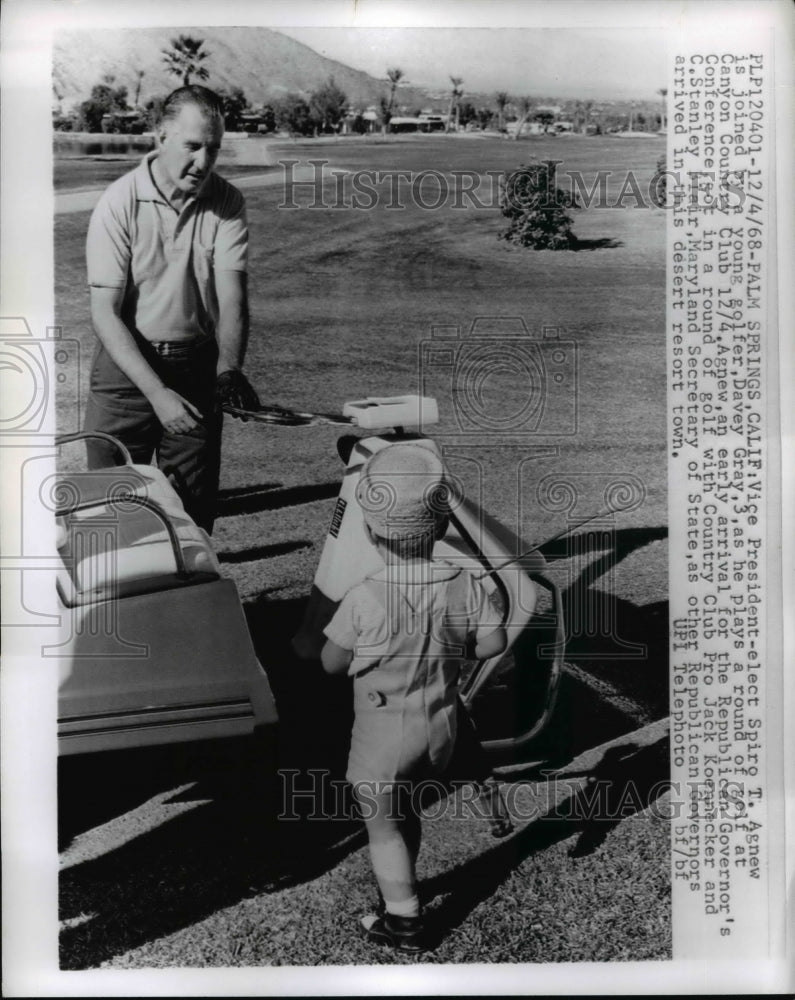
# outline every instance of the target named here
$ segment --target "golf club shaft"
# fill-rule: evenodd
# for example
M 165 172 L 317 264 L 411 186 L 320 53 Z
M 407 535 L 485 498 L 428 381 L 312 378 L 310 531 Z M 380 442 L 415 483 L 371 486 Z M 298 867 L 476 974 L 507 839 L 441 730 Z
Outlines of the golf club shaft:
M 499 565 L 481 574 L 478 579 L 488 577 L 525 558 L 539 549 L 569 534 L 573 531 L 580 529 L 595 520 L 617 512 L 615 508 L 609 507 L 601 510 L 575 525 L 570 525 L 554 536 L 524 551 L 518 555 L 510 558 Z

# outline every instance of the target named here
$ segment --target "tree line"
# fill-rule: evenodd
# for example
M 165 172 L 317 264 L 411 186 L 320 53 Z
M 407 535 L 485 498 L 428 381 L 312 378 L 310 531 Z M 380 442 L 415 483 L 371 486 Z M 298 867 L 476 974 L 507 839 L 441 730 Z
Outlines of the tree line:
M 284 131 L 299 136 L 339 133 L 344 121 L 348 132 L 365 133 L 377 126 L 384 134 L 397 129 L 398 88 L 405 75 L 401 67 L 389 67 L 384 81 L 390 89 L 381 96 L 375 115 L 351 114 L 351 102 L 332 76 L 308 95 L 289 93 L 282 98 L 254 109 L 240 86 L 217 90 L 223 104 L 226 129 L 232 131 L 244 130 L 265 132 Z M 139 102 L 145 71 L 136 70 L 135 94 L 130 96 L 128 86 L 117 86 L 114 74 L 106 73 L 71 116 L 55 115 L 54 124 L 57 129 L 92 132 L 109 131 L 138 133 L 155 128 L 165 96 L 150 98 L 142 108 Z M 529 96 L 513 98 L 505 91 L 497 92 L 492 106 L 476 106 L 464 96 L 463 77 L 452 76 L 444 129 L 448 131 L 466 128 L 494 129 L 506 136 L 509 130 L 516 139 L 535 122 L 535 131 L 547 132 L 555 128 L 556 114 Z M 594 134 L 626 128 L 630 130 L 655 130 L 665 126 L 665 89 L 659 92 L 663 100 L 662 114 L 628 113 L 595 111 L 593 101 L 575 101 L 566 108 L 574 131 Z M 171 39 L 169 47 L 160 51 L 166 70 L 181 85 L 210 80 L 210 72 L 206 64 L 211 55 L 202 39 L 183 34 Z M 412 108 L 408 114 L 415 119 L 422 114 L 422 108 Z M 59 106 L 62 98 L 55 84 L 53 88 Z

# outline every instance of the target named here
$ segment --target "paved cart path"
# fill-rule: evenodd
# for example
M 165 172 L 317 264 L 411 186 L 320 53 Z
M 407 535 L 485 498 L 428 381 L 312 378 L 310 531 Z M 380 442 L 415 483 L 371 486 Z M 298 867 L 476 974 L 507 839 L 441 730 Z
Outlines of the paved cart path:
M 96 188 L 55 194 L 55 214 L 64 214 L 91 211 L 108 185 Z M 239 189 L 270 187 L 284 183 L 284 175 L 282 171 L 271 170 L 267 173 L 258 173 L 233 178 L 231 182 Z M 294 183 L 311 182 L 315 177 L 315 168 L 305 164 L 298 163 L 293 170 L 292 179 Z M 334 168 L 336 173 L 343 172 L 338 168 Z

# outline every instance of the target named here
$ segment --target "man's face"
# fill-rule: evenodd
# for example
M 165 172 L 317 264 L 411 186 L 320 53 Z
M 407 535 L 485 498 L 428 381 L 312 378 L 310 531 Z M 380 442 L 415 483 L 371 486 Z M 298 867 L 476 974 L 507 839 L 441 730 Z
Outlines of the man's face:
M 197 195 L 213 168 L 219 151 L 224 130 L 222 121 L 219 117 L 207 114 L 195 104 L 186 104 L 181 108 L 177 118 L 164 123 L 161 129 L 158 157 L 160 167 L 170 182 L 187 197 Z

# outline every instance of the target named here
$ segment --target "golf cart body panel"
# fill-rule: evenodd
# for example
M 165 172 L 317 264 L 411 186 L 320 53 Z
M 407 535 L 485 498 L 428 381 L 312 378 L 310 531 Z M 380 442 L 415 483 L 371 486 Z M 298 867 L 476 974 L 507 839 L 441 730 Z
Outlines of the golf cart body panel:
M 61 567 L 55 576 L 61 620 L 60 642 L 48 652 L 60 659 L 58 714 L 59 752 L 64 755 L 252 734 L 256 727 L 274 725 L 278 718 L 268 680 L 257 659 L 234 582 L 223 578 L 208 536 L 187 516 L 176 493 L 158 468 L 127 464 L 117 467 L 60 475 L 57 492 L 56 530 Z M 58 442 L 80 439 L 75 434 Z

